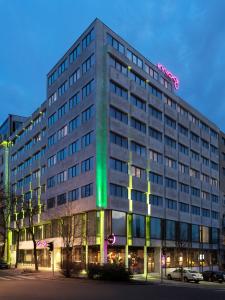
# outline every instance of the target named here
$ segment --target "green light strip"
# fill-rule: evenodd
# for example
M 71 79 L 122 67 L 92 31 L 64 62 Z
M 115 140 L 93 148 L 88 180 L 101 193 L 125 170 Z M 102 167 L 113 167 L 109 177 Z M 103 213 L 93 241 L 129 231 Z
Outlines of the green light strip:
M 107 208 L 107 150 L 107 146 L 108 142 L 107 137 L 107 109 L 108 105 L 107 94 L 106 69 L 106 52 L 105 50 L 102 56 L 98 58 L 101 60 L 101 70 L 98 70 L 98 76 L 96 90 L 96 206 L 99 208 Z

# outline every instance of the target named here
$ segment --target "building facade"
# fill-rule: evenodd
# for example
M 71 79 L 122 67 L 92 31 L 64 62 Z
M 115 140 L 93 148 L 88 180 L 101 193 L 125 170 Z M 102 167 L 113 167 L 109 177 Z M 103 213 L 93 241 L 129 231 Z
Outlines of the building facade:
M 218 127 L 174 93 L 178 83 L 171 74 L 153 64 L 100 21 L 96 19 L 57 63 L 47 75 L 47 99 L 23 124 L 23 128 L 10 136 L 10 183 L 12 192 L 18 202 L 11 216 L 12 226 L 18 219 L 22 230 L 20 236 L 20 263 L 32 263 L 32 243 L 26 231 L 26 218 L 20 204 L 34 198 L 39 208 L 34 221 L 34 232 L 38 241 L 54 241 L 55 266 L 60 266 L 63 259 L 63 241 L 60 235 L 60 218 L 64 215 L 72 215 L 76 233 L 73 245 L 73 262 L 80 262 L 84 259 L 86 263 L 99 263 L 112 262 L 124 264 L 136 273 L 156 272 L 181 266 L 203 269 L 208 268 L 218 268 L 220 264 L 222 203 L 220 191 L 220 155 L 219 144 L 220 131 Z M 40 243 L 38 257 L 40 265 L 49 267 L 51 262 L 48 250 Z M 106 238 L 113 233 L 116 241 L 113 245 L 107 245 Z M 12 238 L 11 261 L 15 261 L 15 238 Z

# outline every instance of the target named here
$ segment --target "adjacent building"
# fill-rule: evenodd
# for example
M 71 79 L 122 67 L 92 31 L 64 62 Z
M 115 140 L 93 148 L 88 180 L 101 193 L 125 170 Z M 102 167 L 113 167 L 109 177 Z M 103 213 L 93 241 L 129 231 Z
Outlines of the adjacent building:
M 100 263 L 108 262 L 124 264 L 135 273 L 156 272 L 181 265 L 196 268 L 218 268 L 221 263 L 222 243 L 221 226 L 224 191 L 220 190 L 221 167 L 220 160 L 220 129 L 176 94 L 179 81 L 160 64 L 156 66 L 100 21 L 96 19 L 49 72 L 47 76 L 47 100 L 28 118 L 23 123 L 23 127 L 10 135 L 10 181 L 11 191 L 19 201 L 10 219 L 13 225 L 18 219 L 23 229 L 20 236 L 20 263 L 30 263 L 32 259 L 32 243 L 26 231 L 26 219 L 19 203 L 35 199 L 40 209 L 36 217 L 34 230 L 37 241 L 54 241 L 55 248 L 54 253 L 56 266 L 60 266 L 63 260 L 63 242 L 60 236 L 60 225 L 59 218 L 64 215 L 73 215 L 76 236 L 73 249 L 73 262 Z M 39 243 L 38 256 L 40 265 L 50 267 L 50 257 L 44 243 Z M 15 238 L 12 238 L 11 261 L 15 261 Z M 106 238 L 113 233 L 115 237 L 114 245 L 107 245 Z

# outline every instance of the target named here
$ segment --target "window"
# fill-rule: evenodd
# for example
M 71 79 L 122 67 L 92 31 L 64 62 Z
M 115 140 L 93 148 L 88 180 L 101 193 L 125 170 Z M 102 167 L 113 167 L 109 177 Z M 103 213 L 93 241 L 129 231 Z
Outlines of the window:
M 79 199 L 79 188 L 77 188 L 73 190 L 68 192 L 68 201 L 74 201 Z
M 202 208 L 202 216 L 205 217 L 209 218 L 210 216 L 210 210 L 208 209 Z
M 162 185 L 163 183 L 163 176 L 153 172 L 149 172 L 149 179 L 151 183 L 158 184 Z
M 87 72 L 91 69 L 95 62 L 94 54 L 90 55 L 92 56 L 89 56 L 87 60 L 86 59 L 82 65 L 82 72 L 83 74 Z
M 58 110 L 58 119 L 59 119 L 65 115 L 67 111 L 67 103 L 65 103 L 65 104 L 61 106 Z
M 159 75 L 158 72 L 157 72 L 150 67 L 149 65 L 145 64 L 145 69 L 146 73 L 147 73 L 153 78 L 156 80 L 158 80 Z
M 128 49 L 127 50 L 127 58 L 131 61 L 138 66 L 143 69 L 143 61 L 137 56 Z
M 66 125 L 58 131 L 58 140 L 59 140 L 66 136 L 68 132 L 68 126 Z
M 67 150 L 68 149 L 65 148 L 61 149 L 61 150 L 57 152 L 57 161 L 61 161 L 65 159 L 66 158 Z
M 110 88 L 111 92 L 116 94 L 116 95 L 125 99 L 128 100 L 128 91 L 124 88 L 113 82 L 110 82 Z
M 65 81 L 58 89 L 58 96 L 62 96 L 67 90 L 68 88 L 68 81 Z
M 138 97 L 132 94 L 131 95 L 130 99 L 131 103 L 131 104 L 144 111 L 146 111 L 146 102 Z
M 82 136 L 81 141 L 81 147 L 82 149 L 86 147 L 91 144 L 94 140 L 94 132 L 92 131 L 86 134 L 87 135 Z
M 51 188 L 55 186 L 55 176 L 53 176 L 47 179 L 47 188 Z
M 57 70 L 53 70 L 55 71 L 48 77 L 48 86 L 52 85 L 56 80 L 57 78 Z
M 211 213 L 212 219 L 214 219 L 218 220 L 219 218 L 219 212 L 215 211 L 212 211 Z
M 66 193 L 64 193 L 57 196 L 57 204 L 58 206 L 61 205 L 65 204 L 67 199 L 66 198 Z
M 201 181 L 208 183 L 210 182 L 210 177 L 206 174 L 202 173 L 201 176 Z
M 149 112 L 150 116 L 152 116 L 157 119 L 161 121 L 162 119 L 162 112 L 154 107 L 150 105 L 149 106 Z
M 207 148 L 205 149 L 209 149 L 209 144 L 206 140 L 202 139 L 201 140 L 202 147 Z
M 189 213 L 189 204 L 181 202 L 179 204 L 179 208 L 181 212 L 188 213 Z
M 177 105 L 175 101 L 172 100 L 172 99 L 165 95 L 165 104 L 166 104 L 170 107 L 176 110 Z
M 129 77 L 132 81 L 133 80 L 142 87 L 145 88 L 146 88 L 146 82 L 144 78 L 140 76 L 135 72 L 131 70 L 129 73 Z
M 91 105 L 91 106 L 87 108 L 87 109 L 82 112 L 82 123 L 84 123 L 91 119 L 94 115 L 94 105 Z
M 128 148 L 128 139 L 116 133 L 112 132 L 110 132 L 110 142 L 115 144 L 119 146 L 124 148 Z
M 166 198 L 166 208 L 174 210 L 177 210 L 177 201 L 170 199 Z
M 196 197 L 200 197 L 200 189 L 193 187 L 191 187 L 191 195 Z
M 210 194 L 208 192 L 202 191 L 201 192 L 201 198 L 205 200 L 210 200 Z
M 209 133 L 209 126 L 203 122 L 201 121 L 200 123 L 201 129 L 208 133 Z
M 211 194 L 211 201 L 217 203 L 219 202 L 219 197 L 217 195 Z
M 192 168 L 190 168 L 190 176 L 196 178 L 196 179 L 200 179 L 200 172 L 199 171 Z
M 131 199 L 135 201 L 144 202 L 146 202 L 146 193 L 144 192 L 132 189 L 131 192 Z
M 69 84 L 71 87 L 74 83 L 78 82 L 77 81 L 81 76 L 80 68 L 78 68 L 78 69 L 74 71 L 74 72 L 69 78 Z
M 93 183 L 91 183 L 87 185 L 81 187 L 81 198 L 89 197 L 93 195 Z
M 128 195 L 127 188 L 123 186 L 111 183 L 110 184 L 110 195 L 113 196 L 123 198 L 128 198 Z
M 165 185 L 167 188 L 176 189 L 177 189 L 177 184 L 176 180 L 174 180 L 170 178 L 166 177 L 165 180 Z
M 177 167 L 177 161 L 168 157 L 165 157 L 165 162 L 166 166 L 171 168 L 176 169 Z
M 110 65 L 112 66 L 121 73 L 125 74 L 126 76 L 128 75 L 128 71 L 127 66 L 123 64 L 116 59 L 114 57 L 110 56 Z
M 166 239 L 169 240 L 175 240 L 175 221 L 170 220 L 166 220 Z
M 200 157 L 199 153 L 198 153 L 195 151 L 191 150 L 191 158 L 196 161 L 199 161 Z
M 218 155 L 219 154 L 218 149 L 218 148 L 213 145 L 210 145 L 211 152 L 215 154 L 216 155 Z
M 179 183 L 179 188 L 180 192 L 181 192 L 189 194 L 189 186 L 188 185 L 183 183 Z
M 53 113 L 48 119 L 48 125 L 49 127 L 53 125 L 56 121 L 57 120 L 56 117 L 56 113 Z
M 69 168 L 68 169 L 68 178 L 70 179 L 75 177 L 79 175 L 79 164 L 77 164 Z
M 192 132 L 191 133 L 191 140 L 195 142 L 195 143 L 199 143 L 199 136 L 196 134 Z
M 48 158 L 48 167 L 54 166 L 56 163 L 56 155 L 54 155 Z
M 48 103 L 49 107 L 57 100 L 57 94 L 55 91 L 48 99 Z
M 151 217 L 150 222 L 150 229 L 151 239 L 161 239 L 161 219 L 157 218 Z
M 81 162 L 81 173 L 83 173 L 93 170 L 93 167 L 94 161 L 93 157 L 91 157 Z
M 203 165 L 208 166 L 209 166 L 209 159 L 203 156 L 202 157 L 202 161 Z
M 170 127 L 174 129 L 176 129 L 176 121 L 169 117 L 170 116 L 165 115 L 164 120 L 165 120 L 165 124 Z
M 178 113 L 181 113 L 179 114 L 185 117 L 188 118 L 188 111 L 182 107 L 178 105 L 177 108 Z
M 199 119 L 197 118 L 193 115 L 189 113 L 189 120 L 194 124 L 198 126 L 199 126 Z
M 117 211 L 112 211 L 112 232 L 117 236 L 126 236 L 126 213 Z
M 211 168 L 216 171 L 218 171 L 219 167 L 218 164 L 212 161 L 211 162 Z
M 199 207 L 192 205 L 191 208 L 191 212 L 193 215 L 197 215 L 200 216 L 200 207 Z
M 69 109 L 71 109 L 77 105 L 80 101 L 80 94 L 78 91 L 77 93 L 73 95 L 74 96 L 70 98 L 69 101 Z
M 144 238 L 145 236 L 145 217 L 140 215 L 133 214 L 133 218 L 132 222 L 133 220 L 132 233 L 133 237 L 138 238 Z
M 125 53 L 125 49 L 123 45 L 114 38 L 109 34 L 107 34 L 107 44 L 111 45 L 114 48 L 119 52 L 123 54 Z
M 179 133 L 180 133 L 186 136 L 187 138 L 188 136 L 188 129 L 187 128 L 180 124 L 178 124 L 178 129 Z
M 210 133 L 211 137 L 216 138 L 214 139 L 218 139 L 218 134 L 215 130 L 211 129 L 210 128 Z
M 57 174 L 57 183 L 59 184 L 65 182 L 67 179 L 67 173 L 68 172 L 64 171 Z
M 148 91 L 153 95 L 161 100 L 162 100 L 162 92 L 150 84 L 148 84 Z
M 155 195 L 150 194 L 149 199 L 151 205 L 158 206 L 162 207 L 163 205 L 163 198 L 161 196 Z
M 70 63 L 74 62 L 74 60 L 75 62 L 77 58 L 81 53 L 81 48 L 79 43 L 75 48 L 70 54 L 69 59 Z
M 200 230 L 199 225 L 192 224 L 191 227 L 192 225 L 192 242 L 199 242 L 200 240 Z
M 83 50 L 87 48 L 90 43 L 94 40 L 95 36 L 94 32 L 94 28 L 92 29 L 91 30 L 87 35 L 86 35 L 82 41 L 82 48 Z
M 146 155 L 146 150 L 145 146 L 143 146 L 133 141 L 131 141 L 131 151 L 137 154 L 137 155 L 141 155 L 139 156 L 145 157 Z
M 127 162 L 122 161 L 111 157 L 110 160 L 110 168 L 117 171 L 125 173 L 128 173 L 128 166 Z
M 47 209 L 51 209 L 51 208 L 55 207 L 55 198 L 53 197 L 48 199 L 47 200 Z
M 77 140 L 69 145 L 68 150 L 68 155 L 71 155 L 78 152 L 79 150 L 80 152 L 80 141 L 78 138 Z
M 149 127 L 149 136 L 161 142 L 162 140 L 162 133 L 159 131 L 151 127 Z
M 163 158 L 162 154 L 152 150 L 149 151 L 150 156 L 150 160 L 154 161 L 158 163 L 162 164 L 163 160 Z
M 211 185 L 217 187 L 219 186 L 218 181 L 216 178 L 211 178 L 210 181 Z
M 126 124 L 128 124 L 128 117 L 127 113 L 125 113 L 122 111 L 112 106 L 110 106 L 110 116 Z
M 176 149 L 176 141 L 173 139 L 167 136 L 164 137 L 165 143 L 166 145 L 174 149 Z
M 81 119 L 79 115 L 77 116 L 69 122 L 69 132 L 71 132 L 75 129 L 79 127 L 81 124 Z
M 91 93 L 94 89 L 94 80 L 92 80 L 86 84 L 82 89 L 82 99 L 83 99 L 91 94 Z
M 137 167 L 133 165 L 131 167 L 131 176 L 133 176 L 139 178 L 145 178 L 145 170 L 141 168 Z
M 211 241 L 213 244 L 217 244 L 219 241 L 219 229 L 218 228 L 212 227 L 211 230 Z
M 184 145 L 179 143 L 178 146 L 179 152 L 184 154 L 185 155 L 189 155 L 189 151 L 188 147 Z
M 66 59 L 59 65 L 58 70 L 58 77 L 63 73 L 65 72 L 68 67 L 68 59 Z
M 132 127 L 145 134 L 146 132 L 146 124 L 138 120 L 133 117 L 131 117 L 131 127 Z

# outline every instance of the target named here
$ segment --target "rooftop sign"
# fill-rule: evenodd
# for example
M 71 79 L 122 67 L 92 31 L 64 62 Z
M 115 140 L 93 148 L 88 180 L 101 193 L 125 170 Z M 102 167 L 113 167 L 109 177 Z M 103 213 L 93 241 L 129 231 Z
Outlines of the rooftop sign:
M 158 69 L 162 71 L 165 75 L 171 79 L 173 83 L 175 89 L 178 90 L 179 88 L 179 83 L 180 83 L 178 78 L 174 75 L 173 75 L 171 71 L 167 70 L 166 67 L 159 63 L 157 65 Z

